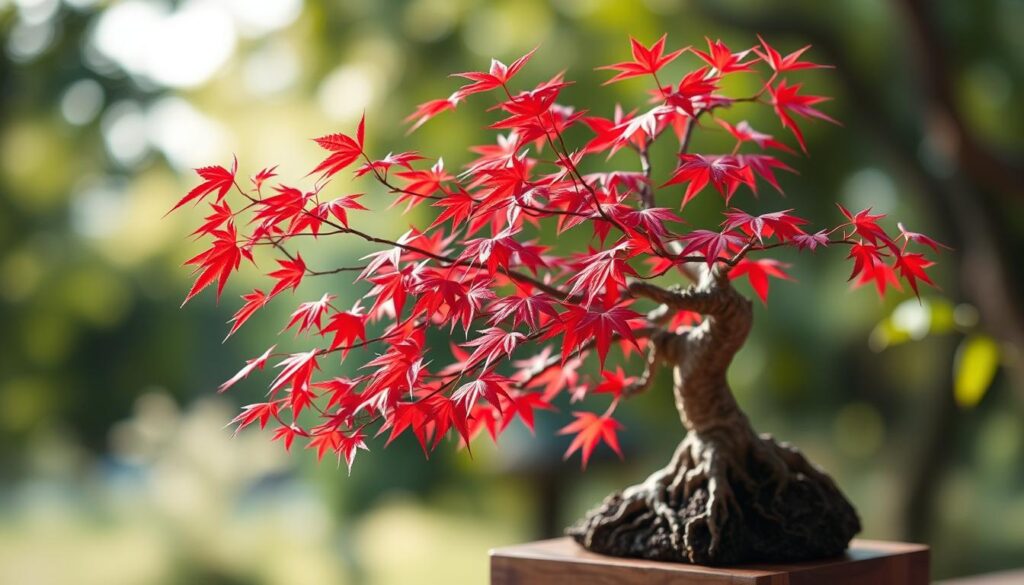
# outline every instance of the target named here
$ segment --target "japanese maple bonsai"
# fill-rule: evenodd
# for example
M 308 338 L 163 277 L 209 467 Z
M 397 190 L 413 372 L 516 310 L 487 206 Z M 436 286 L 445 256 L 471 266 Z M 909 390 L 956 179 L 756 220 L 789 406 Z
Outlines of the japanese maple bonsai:
M 484 429 L 495 440 L 516 417 L 532 430 L 535 410 L 548 409 L 559 394 L 604 395 L 611 403 L 600 413 L 579 410 L 560 433 L 575 435 L 565 456 L 581 451 L 584 467 L 599 442 L 620 453 L 614 412 L 622 400 L 649 388 L 659 367 L 672 368 L 675 404 L 687 433 L 669 463 L 642 483 L 614 493 L 567 532 L 589 550 L 614 555 L 709 564 L 807 559 L 839 554 L 861 527 L 856 512 L 829 477 L 792 446 L 756 433 L 731 393 L 725 372 L 752 328 L 753 304 L 731 284 L 744 275 L 761 301 L 767 301 L 769 277 L 785 278 L 785 264 L 762 255 L 777 248 L 847 247 L 856 285 L 874 283 L 880 296 L 903 279 L 915 293 L 931 262 L 907 245 L 925 245 L 938 252 L 937 242 L 900 226 L 894 237 L 880 225 L 881 215 L 839 208 L 843 218 L 837 227 L 815 231 L 789 210 L 753 215 L 734 206 L 736 192 L 756 193 L 761 181 L 781 191 L 775 172 L 793 170 L 770 153 L 797 154 L 788 145 L 727 116 L 735 104 L 768 105 L 804 151 L 806 144 L 794 116 L 832 120 L 815 107 L 826 98 L 805 94 L 784 75 L 821 66 L 801 59 L 807 47 L 784 56 L 764 41 L 740 53 L 708 40 L 708 50 L 682 49 L 665 53 L 665 36 L 648 48 L 633 39 L 632 60 L 603 68 L 618 72 L 608 83 L 641 76 L 651 82 L 652 107 L 638 114 L 617 109 L 612 119 L 563 105 L 557 99 L 568 83 L 561 75 L 521 92 L 510 83 L 532 55 L 457 76 L 470 80 L 448 98 L 422 104 L 408 119 L 413 129 L 475 94 L 494 93 L 502 116 L 489 127 L 499 132 L 496 143 L 470 148 L 476 158 L 457 176 L 413 151 L 376 158 L 365 145 L 363 117 L 354 135 L 332 134 L 315 140 L 329 155 L 311 171 L 306 188 L 271 183 L 275 168 L 260 170 L 243 189 L 234 166 L 197 169 L 203 181 L 174 207 L 210 198 L 210 214 L 194 234 L 212 241 L 209 248 L 186 262 L 199 274 L 185 301 L 216 281 L 218 298 L 230 274 L 259 253 L 276 258 L 269 292 L 251 291 L 232 320 L 229 337 L 271 300 L 304 284 L 322 297 L 299 304 L 284 329 L 318 337 L 309 351 L 277 355 L 273 346 L 220 387 L 224 390 L 279 357 L 267 401 L 246 406 L 233 423 L 275 427 L 273 438 L 288 448 L 298 439 L 321 457 L 331 451 L 350 465 L 371 434 L 386 444 L 409 432 L 428 454 L 448 434 L 466 445 Z M 338 195 L 329 188 L 333 176 L 353 166 L 355 177 L 377 182 L 400 205 L 431 217 L 395 240 L 364 231 L 350 214 L 370 225 L 359 194 Z M 334 245 L 339 237 L 378 248 L 356 266 L 309 266 L 294 246 Z M 681 209 L 710 186 L 724 199 L 724 223 L 712 229 L 691 229 L 667 204 Z M 729 154 L 695 154 L 689 148 L 697 131 L 727 132 L 736 142 Z M 679 163 L 659 181 L 648 156 L 655 141 L 675 139 Z M 663 68 L 687 52 L 699 66 L 674 85 L 662 82 Z M 754 94 L 730 98 L 720 90 L 723 78 L 744 75 L 759 80 Z M 640 354 L 646 363 L 634 378 L 606 364 L 613 342 L 623 348 L 616 360 L 628 365 Z M 546 235 L 583 232 L 588 248 L 570 249 Z M 319 374 L 337 359 L 355 365 L 355 378 Z M 430 328 L 463 340 L 447 344 L 426 343 Z M 602 373 L 596 381 L 580 375 L 580 369 L 593 356 Z M 586 132 L 588 141 L 570 147 L 567 135 Z M 368 289 L 338 286 L 345 273 Z M 612 154 L 616 159 L 633 168 L 609 168 Z

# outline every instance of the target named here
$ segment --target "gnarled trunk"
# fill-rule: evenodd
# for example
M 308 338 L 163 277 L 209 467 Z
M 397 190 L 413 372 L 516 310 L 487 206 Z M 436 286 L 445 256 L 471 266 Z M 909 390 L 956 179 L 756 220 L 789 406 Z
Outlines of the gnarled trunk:
M 640 283 L 630 286 L 634 295 L 649 297 L 673 309 L 698 311 L 706 317 L 699 326 L 674 332 L 664 331 L 653 337 L 657 359 L 673 368 L 675 402 L 687 433 L 668 465 L 639 484 L 615 493 L 567 531 L 586 549 L 608 555 L 708 564 L 801 560 L 841 554 L 861 527 L 856 512 L 828 476 L 794 448 L 767 435 L 758 436 L 736 402 L 726 380 L 726 370 L 749 333 L 752 322 L 752 304 L 734 290 L 724 273 L 708 270 L 697 285 L 679 293 Z

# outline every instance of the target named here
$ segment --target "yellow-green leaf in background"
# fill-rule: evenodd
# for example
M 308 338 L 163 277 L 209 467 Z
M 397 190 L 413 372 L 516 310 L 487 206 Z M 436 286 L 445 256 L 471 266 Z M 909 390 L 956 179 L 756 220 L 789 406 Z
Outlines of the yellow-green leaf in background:
M 973 407 L 981 401 L 995 376 L 1000 360 L 1000 350 L 997 342 L 987 335 L 974 335 L 965 339 L 958 348 L 954 364 L 954 396 L 958 405 L 965 408 Z

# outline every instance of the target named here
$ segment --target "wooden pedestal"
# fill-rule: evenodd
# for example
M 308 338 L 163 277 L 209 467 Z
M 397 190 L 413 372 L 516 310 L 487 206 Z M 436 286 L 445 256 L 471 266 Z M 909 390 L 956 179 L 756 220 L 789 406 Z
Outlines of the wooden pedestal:
M 724 568 L 609 557 L 585 551 L 569 538 L 558 538 L 491 550 L 491 585 L 560 585 L 564 584 L 597 585 L 714 585 L 722 584 L 777 585 L 929 585 L 929 548 L 924 545 L 877 541 L 855 540 L 845 556 L 825 560 L 787 564 L 761 564 Z

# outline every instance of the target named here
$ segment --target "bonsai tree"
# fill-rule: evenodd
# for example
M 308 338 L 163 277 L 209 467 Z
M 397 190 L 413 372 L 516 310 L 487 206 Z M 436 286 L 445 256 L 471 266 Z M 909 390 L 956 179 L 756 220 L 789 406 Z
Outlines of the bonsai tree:
M 447 98 L 424 103 L 407 119 L 413 130 L 440 114 L 491 94 L 496 142 L 469 148 L 476 159 L 457 172 L 416 152 L 377 154 L 365 147 L 365 115 L 353 134 L 331 134 L 315 139 L 327 155 L 300 183 L 277 183 L 275 166 L 261 170 L 244 182 L 236 164 L 197 169 L 202 181 L 174 207 L 207 201 L 211 213 L 194 233 L 210 247 L 186 262 L 198 274 L 185 302 L 216 282 L 218 295 L 241 263 L 276 261 L 265 288 L 251 291 L 231 320 L 229 336 L 274 299 L 303 287 L 303 297 L 283 330 L 309 336 L 309 350 L 285 355 L 270 347 L 221 386 L 222 392 L 274 360 L 277 368 L 266 401 L 246 406 L 232 423 L 270 427 L 287 450 L 298 440 L 321 458 L 330 452 L 349 466 L 372 437 L 384 445 L 411 433 L 427 455 L 448 435 L 465 446 L 484 429 L 494 441 L 516 418 L 532 430 L 536 410 L 549 410 L 560 393 L 598 403 L 595 410 L 577 410 L 560 433 L 573 436 L 566 457 L 580 452 L 583 466 L 601 443 L 620 454 L 616 410 L 624 400 L 650 388 L 660 367 L 672 369 L 674 402 L 687 433 L 668 465 L 642 482 L 610 496 L 568 532 L 585 548 L 607 554 L 700 563 L 804 559 L 841 553 L 859 528 L 858 516 L 830 478 L 793 447 L 755 432 L 729 389 L 726 372 L 752 327 L 752 302 L 732 284 L 742 278 L 765 303 L 771 278 L 786 278 L 786 265 L 768 255 L 785 247 L 804 251 L 840 247 L 853 265 L 851 281 L 873 285 L 880 296 L 904 282 L 916 294 L 931 262 L 912 245 L 938 250 L 938 243 L 916 232 L 882 226 L 883 215 L 839 207 L 835 227 L 813 228 L 790 209 L 755 215 L 739 208 L 765 184 L 781 192 L 776 172 L 793 170 L 776 155 L 798 155 L 794 148 L 730 115 L 735 104 L 769 107 L 803 152 L 807 149 L 797 118 L 833 119 L 816 108 L 827 98 L 807 94 L 788 76 L 821 66 L 802 59 L 807 47 L 785 56 L 766 42 L 736 53 L 720 41 L 708 41 L 708 50 L 682 49 L 666 52 L 664 36 L 648 48 L 632 39 L 632 60 L 600 68 L 615 72 L 607 84 L 641 77 L 651 85 L 651 103 L 639 112 L 618 108 L 610 118 L 565 105 L 558 98 L 570 83 L 560 74 L 525 91 L 512 83 L 533 52 L 507 65 L 493 60 L 488 71 L 455 74 L 469 81 Z M 405 210 L 429 208 L 430 218 L 393 240 L 376 233 L 360 193 L 338 193 L 330 181 L 344 171 L 382 187 Z M 376 249 L 355 266 L 308 265 L 298 246 L 337 246 L 359 239 Z M 683 221 L 688 202 L 715 194 L 722 198 L 722 224 L 697 227 Z M 735 145 L 725 154 L 693 153 L 692 138 L 698 132 L 726 132 Z M 679 162 L 657 179 L 650 152 L 658 141 L 671 141 Z M 731 76 L 754 78 L 759 89 L 750 95 L 727 96 L 720 87 Z M 698 66 L 674 84 L 665 81 L 663 68 L 685 54 Z M 351 365 L 349 378 L 324 373 L 340 362 Z M 589 244 L 574 250 L 557 236 L 568 233 Z M 584 364 L 597 362 L 601 377 L 581 375 Z M 614 369 L 608 363 L 613 344 L 622 349 Z

